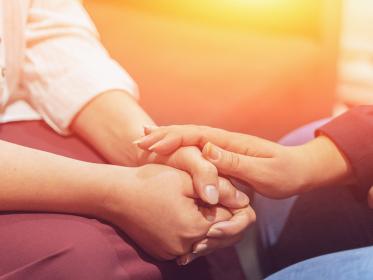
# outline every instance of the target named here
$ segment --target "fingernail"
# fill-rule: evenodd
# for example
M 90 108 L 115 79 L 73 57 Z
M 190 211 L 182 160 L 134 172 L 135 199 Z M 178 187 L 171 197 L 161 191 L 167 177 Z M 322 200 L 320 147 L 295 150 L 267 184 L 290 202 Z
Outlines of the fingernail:
M 152 151 L 152 150 L 158 146 L 159 142 L 158 142 L 154 144 L 149 147 L 148 150 Z
M 203 243 L 202 244 L 198 244 L 195 248 L 193 252 L 193 254 L 198 254 L 204 251 L 208 248 L 208 245 Z
M 236 191 L 236 201 L 241 204 L 247 204 L 249 203 L 249 199 L 247 195 L 240 191 Z
M 221 152 L 214 146 L 210 143 L 208 143 L 206 148 L 207 155 L 210 159 L 215 160 L 215 161 L 220 159 L 221 155 Z
M 217 204 L 219 200 L 219 195 L 218 191 L 216 187 L 212 185 L 208 185 L 206 186 L 205 187 L 205 194 L 209 203 L 212 204 Z

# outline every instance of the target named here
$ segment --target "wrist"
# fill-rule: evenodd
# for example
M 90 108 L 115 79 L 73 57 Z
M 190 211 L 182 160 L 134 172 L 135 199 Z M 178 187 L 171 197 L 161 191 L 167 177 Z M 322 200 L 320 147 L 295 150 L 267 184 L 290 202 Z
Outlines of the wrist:
M 73 121 L 70 128 L 78 135 L 89 143 L 106 159 L 112 164 L 128 166 L 137 166 L 141 165 L 146 157 L 139 148 L 134 145 L 133 141 L 143 136 L 143 125 L 154 123 L 143 110 L 133 97 L 123 91 L 117 91 L 115 90 L 106 92 L 97 96 L 82 109 Z
M 322 135 L 303 145 L 298 147 L 302 156 L 301 160 L 304 162 L 306 171 L 304 181 L 305 181 L 304 190 L 305 191 L 322 187 L 337 185 L 345 185 L 351 183 L 353 177 L 352 174 L 350 165 L 348 161 L 334 143 L 327 137 Z
M 123 205 L 130 207 L 131 197 L 130 191 L 134 189 L 133 187 L 137 180 L 136 176 L 133 176 L 134 172 L 132 172 L 138 168 L 110 165 L 98 165 L 96 175 L 95 186 L 96 194 L 94 200 L 94 207 L 92 214 L 102 219 L 115 223 L 117 215 L 118 216 L 124 217 L 126 213 L 123 213 Z
M 117 169 L 122 169 L 122 167 L 111 165 L 103 164 L 87 163 L 82 171 L 81 177 L 85 178 L 80 182 L 80 186 L 83 191 L 80 195 L 81 199 L 78 200 L 83 202 L 84 211 L 89 215 L 99 218 L 105 219 L 110 209 L 107 203 L 108 198 L 116 187 L 117 185 L 117 179 L 118 175 L 115 173 L 118 173 Z M 125 174 L 127 168 L 123 167 L 124 171 L 122 172 Z

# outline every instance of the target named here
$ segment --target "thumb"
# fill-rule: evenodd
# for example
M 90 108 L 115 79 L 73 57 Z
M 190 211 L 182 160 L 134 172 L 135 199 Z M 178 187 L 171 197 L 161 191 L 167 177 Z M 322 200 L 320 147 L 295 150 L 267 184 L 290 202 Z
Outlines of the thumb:
M 208 142 L 204 147 L 202 152 L 204 157 L 216 166 L 220 173 L 226 174 L 240 179 L 246 181 L 247 175 L 250 169 L 251 163 L 251 158 L 248 156 L 239 154 L 224 150 L 217 146 Z

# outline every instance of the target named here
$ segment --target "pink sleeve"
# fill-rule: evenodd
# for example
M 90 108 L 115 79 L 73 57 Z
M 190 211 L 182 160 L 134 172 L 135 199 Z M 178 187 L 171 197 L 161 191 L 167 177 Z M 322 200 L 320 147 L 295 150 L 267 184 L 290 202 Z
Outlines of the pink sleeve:
M 22 73 L 21 86 L 27 91 L 31 103 L 49 125 L 60 134 L 69 134 L 69 126 L 74 117 L 82 108 L 86 104 L 96 96 L 110 90 L 123 90 L 137 97 L 137 89 L 136 85 L 126 71 L 116 62 L 112 59 L 100 43 L 96 29 L 79 1 L 71 0 L 34 0 L 29 11 L 26 33 L 26 53 Z

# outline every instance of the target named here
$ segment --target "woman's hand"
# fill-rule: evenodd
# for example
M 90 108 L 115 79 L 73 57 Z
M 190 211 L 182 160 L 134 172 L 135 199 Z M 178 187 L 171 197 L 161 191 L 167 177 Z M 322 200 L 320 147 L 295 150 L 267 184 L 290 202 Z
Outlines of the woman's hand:
M 167 154 L 183 146 L 197 145 L 203 150 L 203 156 L 217 167 L 220 173 L 238 178 L 245 181 L 263 195 L 275 198 L 283 198 L 315 188 L 329 185 L 346 181 L 351 177 L 351 171 L 348 163 L 338 149 L 327 137 L 321 136 L 304 145 L 293 147 L 287 147 L 256 137 L 207 127 L 189 126 L 183 126 L 157 127 L 147 128 L 147 135 L 138 141 L 139 147 L 161 154 Z
M 218 173 L 215 166 L 203 158 L 200 151 L 193 147 L 186 148 L 166 156 L 162 156 L 142 150 L 133 145 L 134 140 L 144 134 L 142 126 L 145 124 L 153 124 L 152 120 L 142 109 L 133 97 L 126 93 L 121 91 L 110 91 L 96 97 L 82 109 L 73 121 L 71 125 L 71 130 L 93 146 L 98 152 L 112 164 L 126 166 L 141 166 L 147 164 L 164 164 L 184 171 L 188 173 L 192 176 L 195 188 L 201 199 L 207 203 L 214 205 L 220 203 L 227 207 L 239 208 L 245 206 L 248 200 L 243 193 L 237 193 L 237 197 L 222 197 L 218 189 Z
M 220 190 L 219 183 L 220 178 L 219 177 L 217 168 L 210 162 L 204 158 L 200 150 L 196 147 L 182 147 L 168 155 L 157 155 L 155 152 L 150 159 L 152 163 L 162 164 L 176 168 L 184 171 L 191 175 L 195 190 L 201 199 L 208 204 L 215 205 L 219 203 L 224 206 L 230 208 L 241 208 L 247 206 L 249 202 L 249 199 L 247 195 L 236 189 L 232 188 L 232 192 L 225 192 Z
M 210 251 L 220 247 L 232 245 L 241 236 L 244 229 L 256 219 L 252 209 L 247 206 L 240 210 L 229 210 L 221 206 L 208 207 L 202 203 L 194 189 L 191 178 L 187 173 L 162 165 L 148 165 L 138 168 L 126 169 L 110 165 L 107 177 L 108 191 L 105 197 L 102 217 L 117 225 L 122 229 L 147 252 L 158 259 L 170 260 L 194 251 L 193 244 L 205 239 L 210 227 L 218 222 L 231 223 L 230 232 L 223 232 L 209 241 L 208 247 L 197 254 L 201 255 L 206 251 Z M 223 192 L 231 192 L 235 188 L 227 181 L 221 180 L 219 183 Z M 189 262 L 195 257 L 182 258 L 182 264 Z M 212 240 L 218 240 L 215 244 Z

